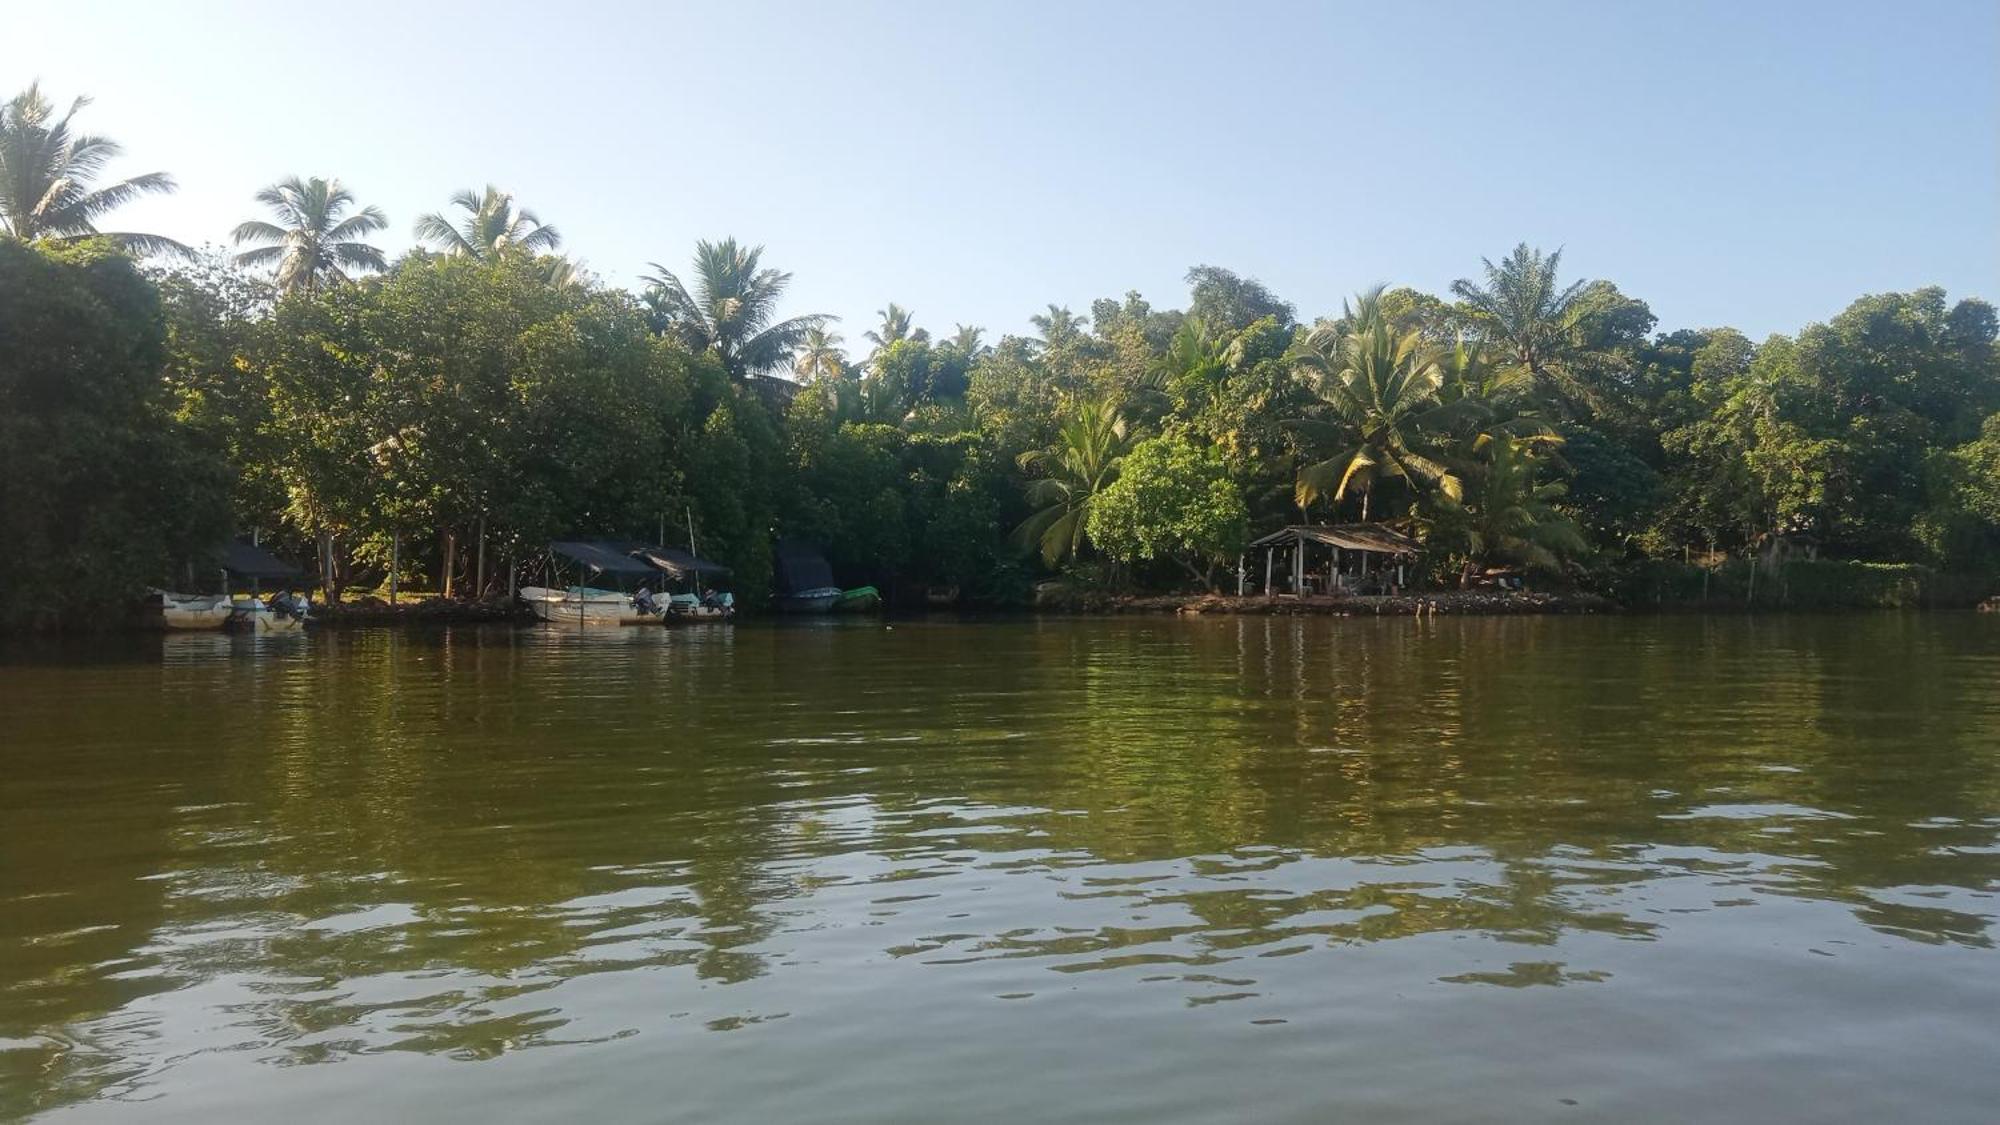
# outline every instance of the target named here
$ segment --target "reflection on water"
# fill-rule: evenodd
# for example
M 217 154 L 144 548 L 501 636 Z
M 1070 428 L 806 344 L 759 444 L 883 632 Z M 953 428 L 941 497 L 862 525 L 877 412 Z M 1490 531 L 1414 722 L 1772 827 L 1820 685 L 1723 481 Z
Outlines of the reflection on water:
M 43 1111 L 174 1119 L 607 1115 L 744 1120 L 1001 1118 L 1176 1119 L 1671 1117 L 1987 1119 L 2000 1087 L 2000 960 L 1992 950 L 2000 872 L 2000 621 L 1886 616 L 1768 620 L 1092 621 L 332 633 L 303 637 L 176 636 L 100 649 L 9 649 L 0 674 L 0 1118 Z

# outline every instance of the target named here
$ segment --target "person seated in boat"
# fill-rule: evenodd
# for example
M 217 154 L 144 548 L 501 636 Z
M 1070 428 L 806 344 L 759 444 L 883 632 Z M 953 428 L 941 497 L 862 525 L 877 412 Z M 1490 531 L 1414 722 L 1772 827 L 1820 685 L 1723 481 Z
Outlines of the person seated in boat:
M 642 585 L 635 594 L 633 599 L 635 607 L 641 612 L 649 615 L 657 614 L 659 610 L 652 592 L 648 587 Z

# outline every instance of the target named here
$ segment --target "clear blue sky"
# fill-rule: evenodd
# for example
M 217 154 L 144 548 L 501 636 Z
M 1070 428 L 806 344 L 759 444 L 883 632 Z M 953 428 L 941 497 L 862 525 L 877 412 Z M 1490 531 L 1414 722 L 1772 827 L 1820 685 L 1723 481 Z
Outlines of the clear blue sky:
M 1074 306 L 1136 288 L 1161 307 L 1183 304 L 1185 268 L 1209 262 L 1261 279 L 1312 317 L 1376 281 L 1439 290 L 1522 240 L 1565 251 L 1572 275 L 1608 278 L 1652 305 L 1664 328 L 1733 324 L 1757 336 L 1827 318 L 1860 293 L 1932 284 L 2000 300 L 2000 5 L 1991 0 L 1915 3 L 968 4 L 480 4 L 204 5 L 145 2 L 19 5 L 0 40 L 0 84 L 95 96 L 84 123 L 127 144 L 120 172 L 167 169 L 181 181 L 177 196 L 130 207 L 117 225 L 216 243 L 255 209 L 250 193 L 286 173 L 338 175 L 393 220 L 385 246 L 405 247 L 413 219 L 462 187 L 501 184 L 563 231 L 568 248 L 613 284 L 631 284 L 653 259 L 680 268 L 697 238 L 732 235 L 768 246 L 767 261 L 796 274 L 789 310 L 838 313 L 851 349 L 889 299 L 941 332 L 960 321 L 1016 332 L 1048 301 Z

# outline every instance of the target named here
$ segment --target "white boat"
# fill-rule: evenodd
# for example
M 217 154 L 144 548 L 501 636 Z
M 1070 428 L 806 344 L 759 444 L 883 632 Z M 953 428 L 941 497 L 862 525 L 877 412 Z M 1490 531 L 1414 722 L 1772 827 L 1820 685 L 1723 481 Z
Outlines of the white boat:
M 541 620 L 554 624 L 615 625 L 657 623 L 662 618 L 658 612 L 648 613 L 638 608 L 630 595 L 617 591 L 580 587 L 557 589 L 527 585 L 519 590 L 519 598 L 530 607 Z
M 225 595 L 190 595 L 155 589 L 150 592 L 148 605 L 155 616 L 153 622 L 158 627 L 169 631 L 214 630 L 223 628 L 233 615 L 233 605 Z

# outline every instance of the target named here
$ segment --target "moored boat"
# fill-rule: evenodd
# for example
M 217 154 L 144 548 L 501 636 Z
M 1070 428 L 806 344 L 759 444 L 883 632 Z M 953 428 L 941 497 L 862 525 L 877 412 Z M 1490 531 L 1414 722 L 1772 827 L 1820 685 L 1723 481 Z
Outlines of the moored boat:
M 835 612 L 868 612 L 880 607 L 881 601 L 879 590 L 871 584 L 842 591 L 832 607 Z
M 775 603 L 777 610 L 787 613 L 825 613 L 831 611 L 843 594 L 843 589 L 834 584 L 831 568 L 823 554 L 813 545 L 793 540 L 780 540 L 776 545 L 776 565 L 779 588 Z
M 233 611 L 230 599 L 225 595 L 190 595 L 155 589 L 150 592 L 145 606 L 149 625 L 169 631 L 205 630 L 220 630 L 228 623 Z
M 615 625 L 651 623 L 660 620 L 658 612 L 650 613 L 640 608 L 631 596 L 618 591 L 583 587 L 556 589 L 527 585 L 519 590 L 518 596 L 543 621 L 555 624 Z
M 782 613 L 829 613 L 843 593 L 837 586 L 810 589 L 779 596 L 776 600 L 777 607 Z

